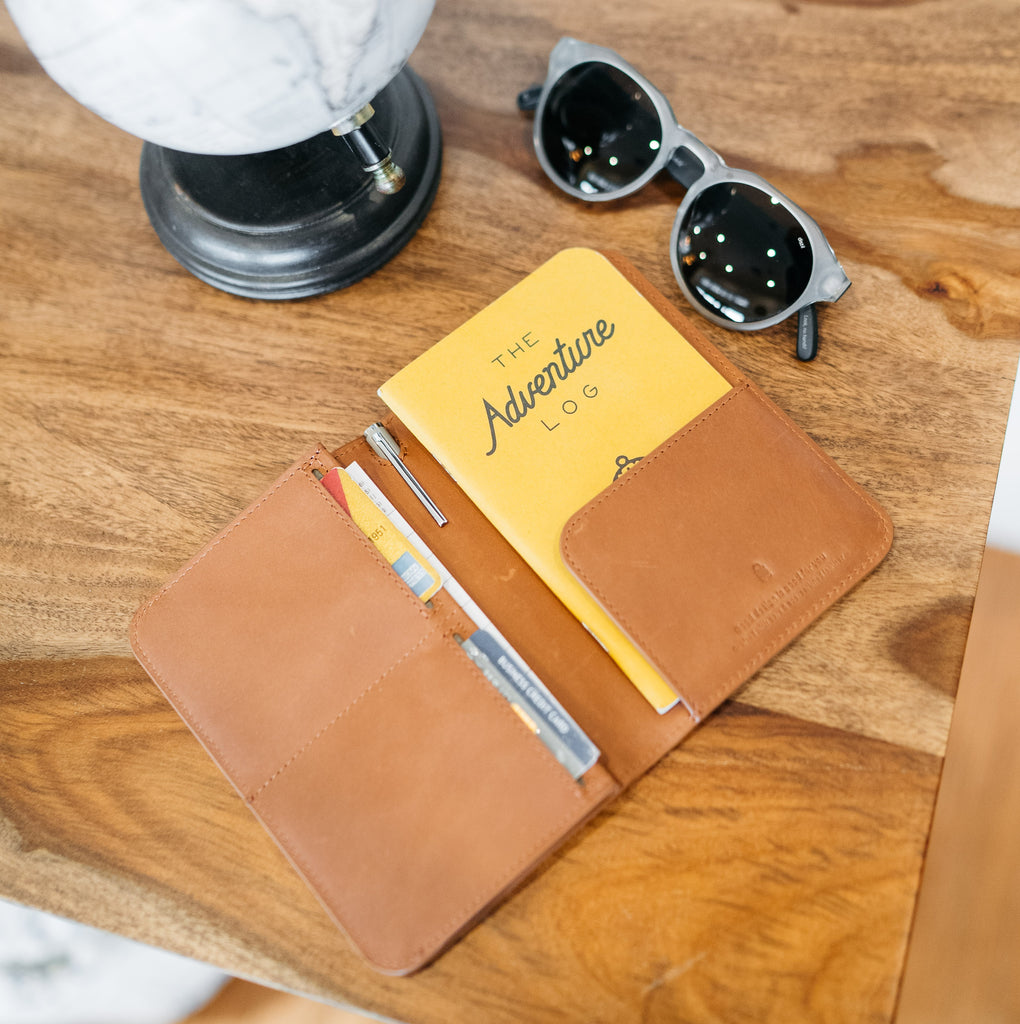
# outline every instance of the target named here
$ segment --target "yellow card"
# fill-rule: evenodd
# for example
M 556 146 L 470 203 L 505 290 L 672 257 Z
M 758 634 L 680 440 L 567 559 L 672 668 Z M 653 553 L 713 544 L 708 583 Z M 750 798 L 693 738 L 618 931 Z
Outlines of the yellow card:
M 346 471 L 335 466 L 322 476 L 321 482 L 391 565 L 408 587 L 424 601 L 428 601 L 441 587 L 439 576 L 429 563 L 409 542 L 362 490 Z

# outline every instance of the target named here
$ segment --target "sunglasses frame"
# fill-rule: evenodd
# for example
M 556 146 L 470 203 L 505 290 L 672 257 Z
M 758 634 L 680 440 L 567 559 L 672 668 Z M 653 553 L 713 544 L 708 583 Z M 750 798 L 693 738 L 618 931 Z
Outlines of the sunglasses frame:
M 564 36 L 551 51 L 547 75 L 534 109 L 533 143 L 540 166 L 553 183 L 567 194 L 588 202 L 602 202 L 622 198 L 637 192 L 665 168 L 687 191 L 676 214 L 670 240 L 671 263 L 680 289 L 697 312 L 712 322 L 729 329 L 755 331 L 769 328 L 797 313 L 802 314 L 799 336 L 806 330 L 804 311 L 818 302 L 836 302 L 851 284 L 817 223 L 804 210 L 758 174 L 729 167 L 719 155 L 679 123 L 665 95 L 613 50 Z M 812 269 L 804 290 L 787 309 L 764 319 L 740 323 L 713 312 L 690 290 L 682 275 L 678 247 L 686 214 L 698 196 L 711 186 L 728 183 L 744 184 L 759 189 L 783 206 L 801 224 L 812 251 Z M 631 78 L 652 102 L 663 129 L 662 143 L 652 164 L 632 182 L 612 192 L 587 193 L 565 182 L 556 172 L 546 154 L 541 137 L 544 111 L 555 86 L 569 70 L 587 63 L 600 63 L 619 70 Z M 798 356 L 803 359 L 813 357 L 813 348 L 798 337 Z

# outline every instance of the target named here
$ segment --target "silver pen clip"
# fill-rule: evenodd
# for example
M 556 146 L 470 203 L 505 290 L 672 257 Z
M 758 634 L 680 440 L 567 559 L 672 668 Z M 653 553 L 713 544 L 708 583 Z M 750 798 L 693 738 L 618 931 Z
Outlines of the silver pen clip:
M 439 526 L 445 525 L 447 520 L 426 491 L 402 461 L 399 449 L 395 440 L 381 423 L 374 423 L 364 431 L 364 436 L 375 454 L 390 463 L 435 520 Z

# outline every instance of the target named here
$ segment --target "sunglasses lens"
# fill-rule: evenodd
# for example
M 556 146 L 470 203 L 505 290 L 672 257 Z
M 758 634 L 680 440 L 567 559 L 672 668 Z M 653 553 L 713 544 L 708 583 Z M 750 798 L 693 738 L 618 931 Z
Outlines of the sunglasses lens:
M 766 191 L 744 183 L 720 183 L 707 187 L 692 203 L 682 223 L 678 243 L 679 269 L 689 290 L 707 309 L 738 324 L 762 321 L 792 308 L 807 286 L 814 260 L 806 230 L 792 213 Z
M 574 67 L 559 79 L 549 92 L 541 125 L 541 139 L 548 160 L 557 175 L 566 183 L 588 194 L 610 193 L 625 187 L 641 176 L 653 163 L 661 147 L 663 128 L 652 101 L 630 76 L 615 68 L 600 62 L 588 62 Z

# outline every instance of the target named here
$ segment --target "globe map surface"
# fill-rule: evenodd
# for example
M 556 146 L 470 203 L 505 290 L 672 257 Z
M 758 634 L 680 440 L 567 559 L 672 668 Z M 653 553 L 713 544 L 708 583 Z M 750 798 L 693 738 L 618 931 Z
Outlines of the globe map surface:
M 433 8 L 433 0 L 7 0 L 7 5 L 21 33 L 50 76 L 86 107 L 129 133 L 171 149 L 210 154 L 246 154 L 276 149 L 303 141 L 357 112 L 397 74 L 421 37 Z

